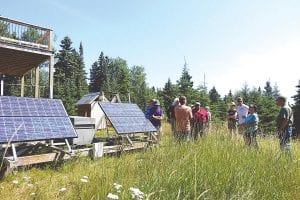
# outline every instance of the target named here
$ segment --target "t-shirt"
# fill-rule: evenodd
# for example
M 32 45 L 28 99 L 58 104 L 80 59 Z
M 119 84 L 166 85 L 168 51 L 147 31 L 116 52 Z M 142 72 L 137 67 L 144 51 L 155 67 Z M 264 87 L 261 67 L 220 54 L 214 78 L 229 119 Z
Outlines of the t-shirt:
M 238 120 L 239 124 L 243 124 L 245 122 L 245 118 L 243 118 L 243 116 L 247 117 L 249 108 L 247 105 L 243 104 L 241 106 L 240 104 L 237 108 Z
M 245 124 L 250 124 L 256 122 L 254 125 L 248 126 L 247 125 L 246 132 L 252 132 L 257 130 L 258 129 L 258 125 L 259 119 L 257 113 L 252 113 L 254 114 L 249 114 L 245 120 Z
M 228 116 L 232 116 L 230 117 L 235 116 L 235 118 L 231 118 L 227 120 L 232 121 L 236 121 L 237 111 L 234 109 L 230 109 L 228 112 Z
M 175 107 L 175 111 L 176 125 L 176 130 L 179 131 L 190 131 L 190 119 L 193 118 L 192 111 L 192 110 L 189 106 L 183 105 L 179 105 Z
M 194 120 L 197 122 L 206 123 L 208 118 L 208 114 L 206 110 L 203 108 L 198 109 L 200 110 L 194 110 L 193 112 Z
M 281 108 L 279 114 L 278 114 L 276 122 L 277 122 L 277 128 L 280 128 L 282 121 L 282 120 L 287 119 L 289 120 L 288 126 L 291 127 L 293 123 L 293 114 L 291 108 L 289 106 L 285 106 Z
M 150 120 L 153 125 L 153 126 L 158 127 L 156 126 L 161 126 L 161 120 L 160 120 L 153 118 L 153 114 L 155 116 L 163 116 L 163 110 L 159 107 L 153 107 L 151 111 L 150 118 Z

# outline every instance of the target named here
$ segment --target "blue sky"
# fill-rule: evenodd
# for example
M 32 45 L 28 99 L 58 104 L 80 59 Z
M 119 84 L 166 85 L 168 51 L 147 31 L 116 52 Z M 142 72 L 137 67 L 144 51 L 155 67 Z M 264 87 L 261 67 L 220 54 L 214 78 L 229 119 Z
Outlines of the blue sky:
M 64 36 L 68 36 L 72 39 L 74 47 L 78 47 L 81 40 L 83 44 L 87 73 L 91 65 L 98 57 L 101 51 L 111 57 L 120 57 L 127 60 L 129 66 L 140 65 L 145 68 L 147 75 L 147 81 L 150 86 L 162 87 L 169 77 L 174 82 L 180 78 L 185 57 L 195 85 L 201 84 L 205 72 L 208 88 L 215 86 L 219 93 L 225 95 L 230 89 L 234 92 L 247 83 L 250 88 L 259 86 L 263 87 L 268 79 L 273 85 L 277 84 L 282 94 L 289 97 L 296 94 L 296 86 L 300 78 L 299 74 L 300 56 L 300 0 L 251 0 L 246 1 L 234 0 L 188 0 L 184 1 L 176 0 L 169 1 L 157 0 L 112 0 L 108 1 L 96 0 L 83 1 L 75 0 L 42 0 L 10 1 L 0 0 L 1 4 L 0 15 L 53 29 L 56 36 L 56 49 Z

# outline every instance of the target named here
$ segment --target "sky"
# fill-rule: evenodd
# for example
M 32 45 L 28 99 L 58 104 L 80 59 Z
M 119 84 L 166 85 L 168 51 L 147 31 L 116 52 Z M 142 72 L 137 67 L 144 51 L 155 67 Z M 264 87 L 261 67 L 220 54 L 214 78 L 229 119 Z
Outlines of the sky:
M 143 66 L 146 72 L 148 85 L 158 88 L 162 88 L 169 78 L 174 83 L 180 78 L 185 60 L 195 86 L 203 85 L 205 73 L 205 81 L 209 90 L 214 86 L 223 97 L 230 89 L 234 92 L 241 89 L 246 83 L 249 88 L 265 87 L 266 81 L 270 81 L 272 86 L 277 85 L 281 94 L 289 98 L 296 94 L 296 86 L 300 79 L 300 0 L 294 0 L 190 0 L 102 0 L 38 0 L 14 1 L 0 0 L 0 15 L 10 18 L 53 29 L 55 36 L 55 48 L 59 49 L 60 42 L 65 36 L 69 36 L 73 42 L 73 46 L 78 49 L 80 42 L 83 43 L 86 68 L 87 74 L 92 64 L 98 59 L 101 51 L 106 55 L 113 58 L 120 57 L 126 60 L 129 67 L 136 65 Z

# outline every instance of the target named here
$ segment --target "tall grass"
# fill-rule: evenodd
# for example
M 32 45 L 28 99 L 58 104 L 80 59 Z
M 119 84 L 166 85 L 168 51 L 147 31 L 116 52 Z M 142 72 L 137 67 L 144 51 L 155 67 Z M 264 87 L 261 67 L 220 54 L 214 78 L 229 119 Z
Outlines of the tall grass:
M 76 159 L 67 162 L 57 169 L 50 166 L 46 168 L 25 170 L 9 176 L 0 183 L 0 199 L 107 199 L 107 193 L 117 194 L 122 199 L 131 199 L 130 187 L 137 187 L 146 194 L 144 199 L 256 199 L 300 199 L 300 146 L 297 142 L 293 142 L 293 154 L 289 155 L 279 151 L 278 141 L 274 139 L 259 139 L 260 150 L 245 147 L 241 140 L 231 140 L 227 135 L 226 129 L 213 130 L 207 137 L 201 138 L 196 142 L 177 144 L 173 141 L 170 129 L 166 125 L 161 146 L 157 148 L 151 148 L 144 152 L 122 154 L 121 157 L 106 157 L 93 161 L 87 158 Z M 112 183 L 122 184 L 123 188 L 118 194 Z M 88 182 L 84 183 L 79 180 L 84 176 L 88 176 Z M 67 188 L 60 193 L 60 188 Z

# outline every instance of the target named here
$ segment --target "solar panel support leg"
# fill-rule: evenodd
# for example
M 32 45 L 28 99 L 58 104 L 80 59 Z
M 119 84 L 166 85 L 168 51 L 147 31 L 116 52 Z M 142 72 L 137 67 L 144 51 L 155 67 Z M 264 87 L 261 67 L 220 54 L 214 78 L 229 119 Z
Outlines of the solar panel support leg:
M 126 137 L 128 141 L 132 146 L 133 144 L 133 143 L 128 134 L 126 134 Z
M 151 133 L 152 138 L 153 137 L 156 142 L 158 142 L 158 140 L 156 136 L 152 131 Z
M 72 152 L 71 146 L 70 145 L 67 138 L 66 140 L 65 138 L 65 142 L 68 148 L 69 152 Z
M 17 156 L 16 149 L 14 144 L 11 144 L 11 145 L 13 156 L 14 161 L 17 161 L 18 157 Z

